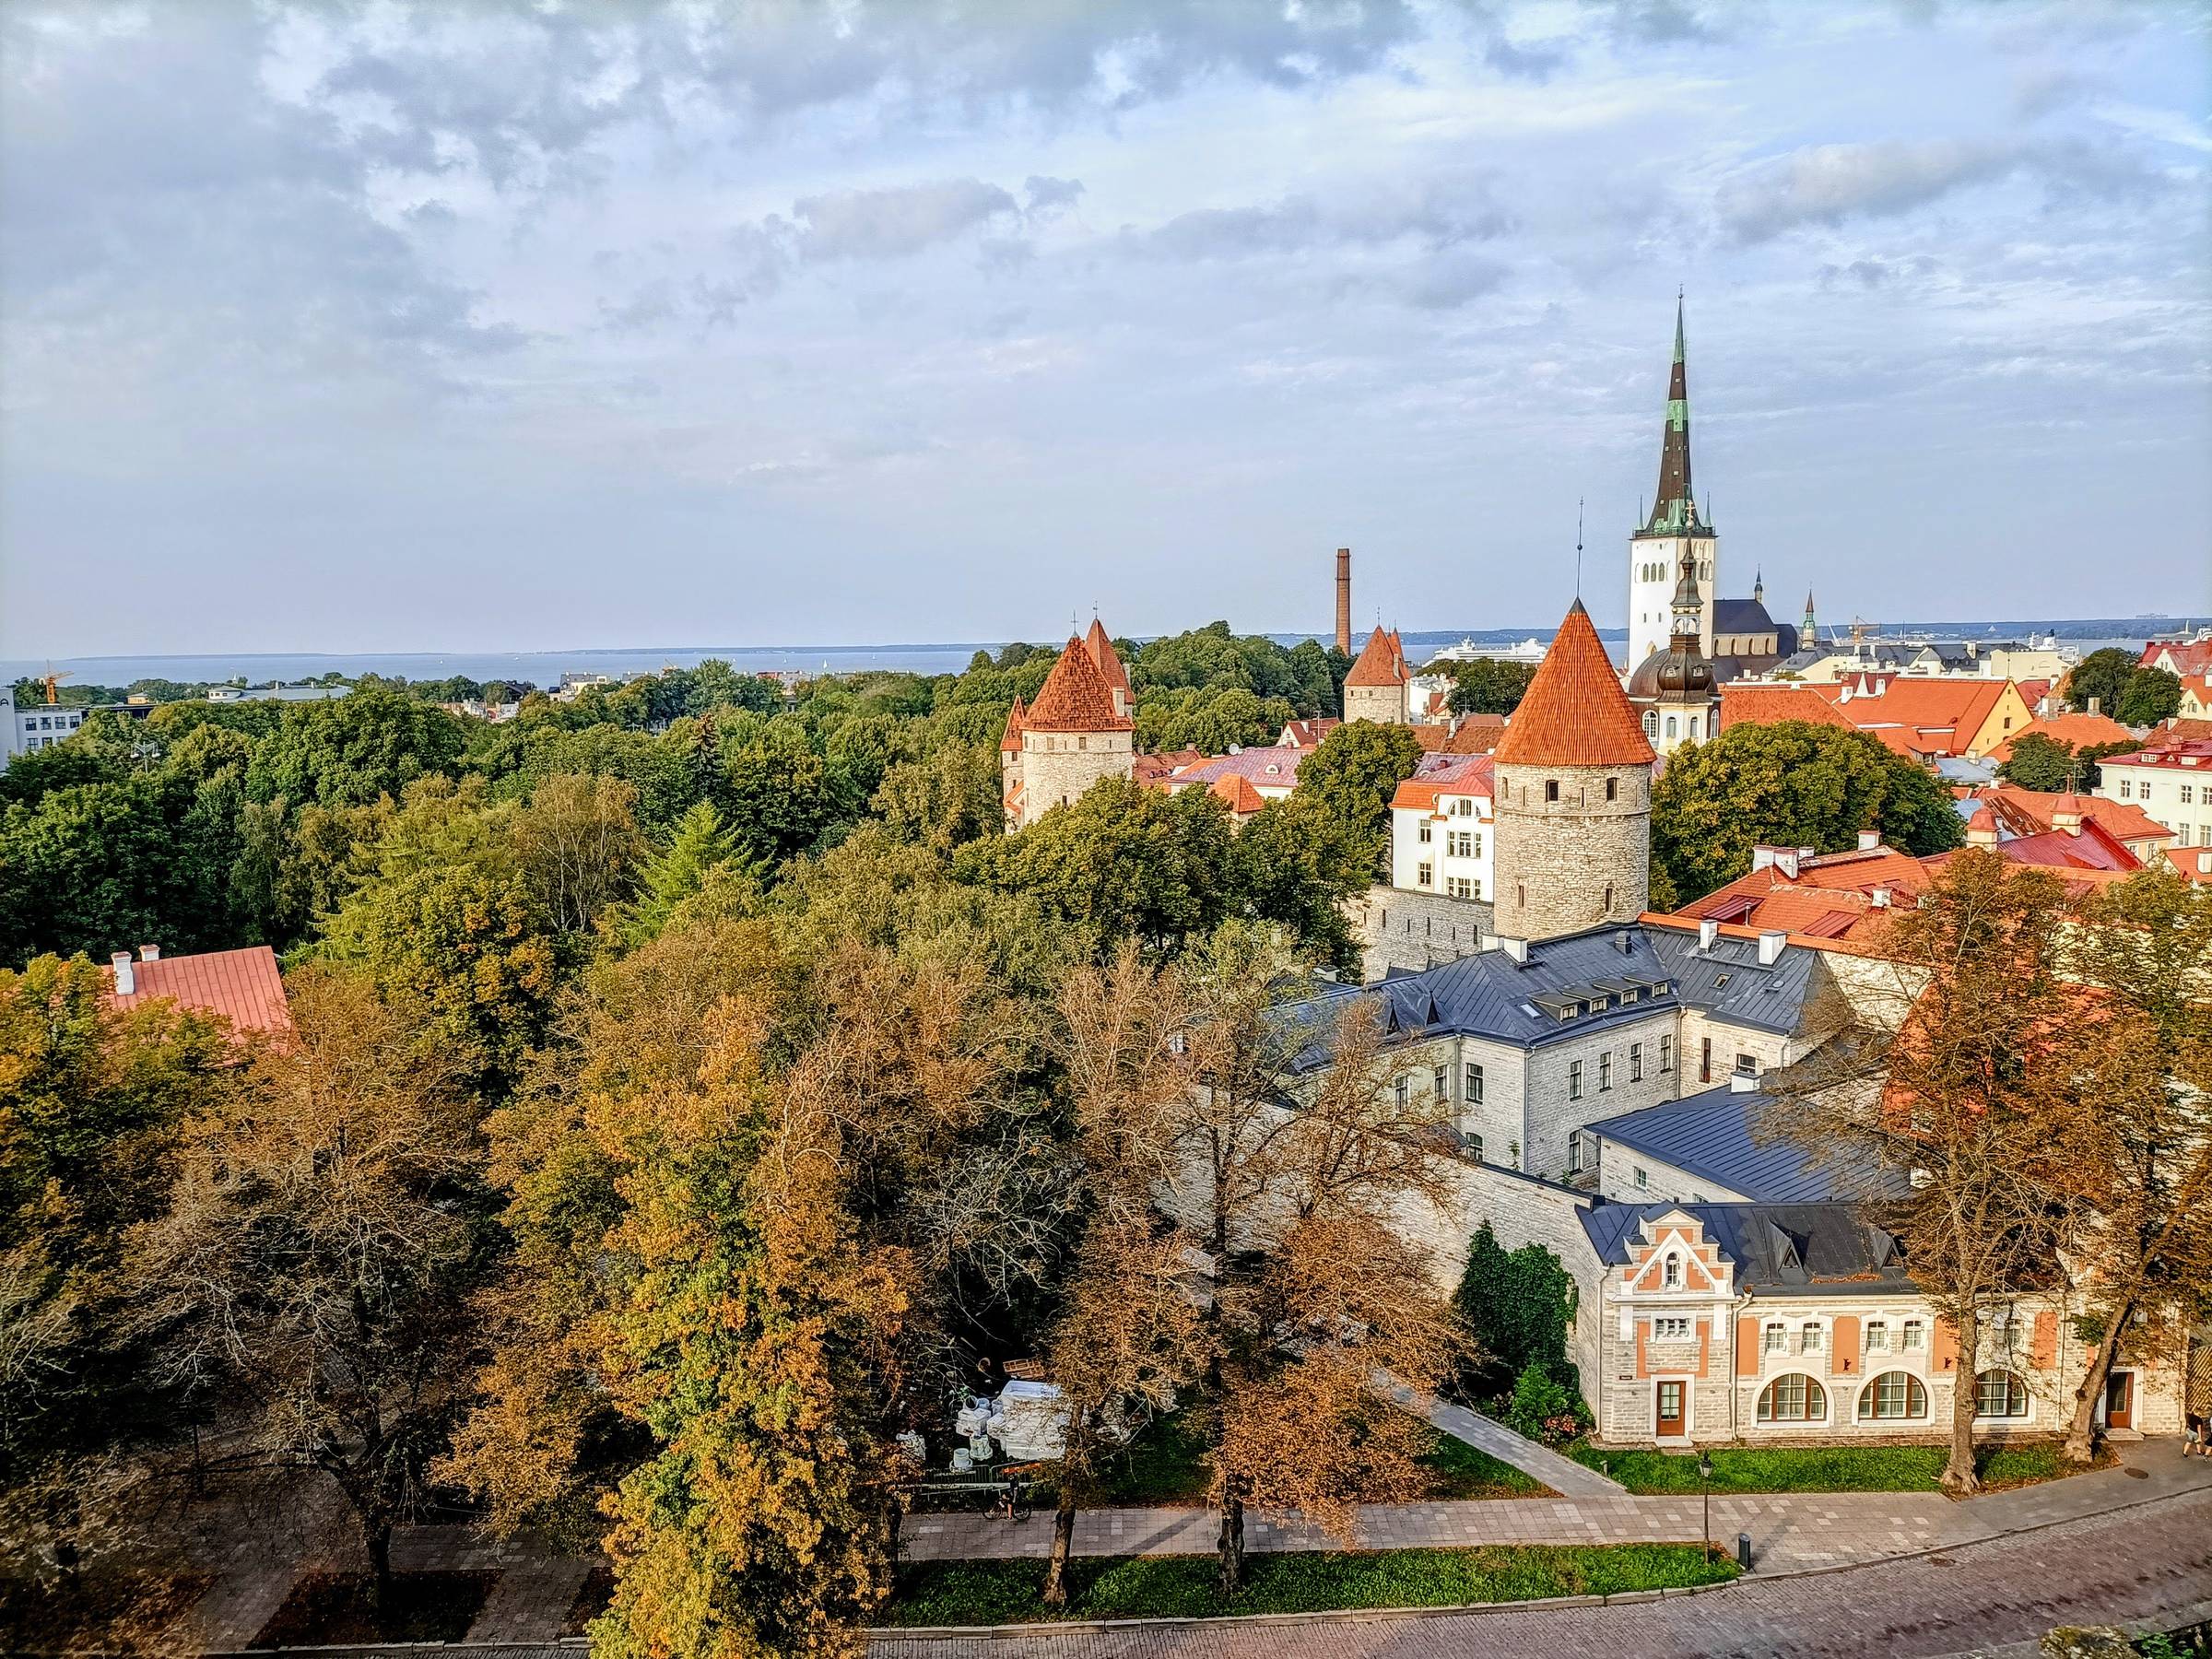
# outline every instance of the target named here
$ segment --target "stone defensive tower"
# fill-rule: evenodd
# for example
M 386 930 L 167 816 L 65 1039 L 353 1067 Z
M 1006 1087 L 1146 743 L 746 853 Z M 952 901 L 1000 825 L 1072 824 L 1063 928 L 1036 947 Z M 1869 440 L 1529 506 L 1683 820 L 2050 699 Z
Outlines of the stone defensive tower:
M 1052 808 L 1071 803 L 1106 777 L 1134 777 L 1133 692 L 1129 679 L 1101 625 L 1094 619 L 1088 638 L 1071 637 L 1031 705 L 1025 710 L 1018 700 L 1010 712 L 1001 747 L 1006 827 L 1010 832 L 1034 823 Z
M 1344 682 L 1342 712 L 1345 722 L 1364 720 L 1379 724 L 1404 724 L 1411 723 L 1410 698 L 1411 674 L 1398 633 L 1376 627 Z
M 1580 599 L 1574 602 L 1495 753 L 1494 928 L 1499 936 L 1533 942 L 1636 919 L 1648 904 L 1652 770 L 1654 754 Z

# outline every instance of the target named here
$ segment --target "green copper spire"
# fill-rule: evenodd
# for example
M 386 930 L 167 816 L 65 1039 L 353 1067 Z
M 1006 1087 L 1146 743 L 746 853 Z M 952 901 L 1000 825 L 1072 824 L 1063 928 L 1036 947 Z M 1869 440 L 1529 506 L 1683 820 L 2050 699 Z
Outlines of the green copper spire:
M 1678 292 L 1677 325 L 1664 431 L 1659 486 L 1651 516 L 1644 528 L 1644 534 L 1684 534 L 1702 527 L 1691 488 L 1686 360 L 1686 336 L 1682 299 Z

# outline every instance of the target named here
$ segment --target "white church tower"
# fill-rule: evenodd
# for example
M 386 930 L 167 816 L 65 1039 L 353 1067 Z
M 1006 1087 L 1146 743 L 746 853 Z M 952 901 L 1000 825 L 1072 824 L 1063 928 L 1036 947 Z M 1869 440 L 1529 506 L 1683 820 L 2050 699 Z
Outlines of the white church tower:
M 1692 559 L 1702 602 L 1699 650 L 1709 660 L 1713 653 L 1713 596 L 1716 593 L 1717 539 L 1712 526 L 1702 520 L 1692 493 L 1688 409 L 1683 310 L 1679 297 L 1657 497 L 1648 522 L 1631 536 L 1628 667 L 1631 674 L 1649 655 L 1669 650 L 1672 623 L 1671 603 L 1685 558 Z

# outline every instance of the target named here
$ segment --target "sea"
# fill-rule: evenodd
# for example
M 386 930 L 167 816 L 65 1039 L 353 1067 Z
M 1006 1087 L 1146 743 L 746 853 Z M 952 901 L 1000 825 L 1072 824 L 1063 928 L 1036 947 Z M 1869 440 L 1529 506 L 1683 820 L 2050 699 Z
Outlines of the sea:
M 253 653 L 90 656 L 39 661 L 0 659 L 0 682 L 56 671 L 78 686 L 124 687 L 145 678 L 215 684 L 242 677 L 250 684 L 294 683 L 335 674 L 351 679 L 368 674 L 416 681 L 464 677 L 556 687 L 564 674 L 601 674 L 618 679 L 719 658 L 744 671 L 818 674 L 895 671 L 931 675 L 960 672 L 979 650 L 995 653 L 1005 641 L 866 644 L 591 647 L 559 651 L 412 653 Z M 2084 653 L 2110 645 L 2136 650 L 2149 638 L 2208 625 L 2212 618 L 2144 616 L 2127 618 L 2059 618 L 1884 623 L 1876 629 L 1888 638 L 2017 640 L 2055 634 L 2065 647 Z M 1461 642 L 1506 648 L 1548 638 L 1555 625 L 1404 630 L 1407 656 L 1418 665 Z M 1599 629 L 1600 638 L 1620 654 L 1628 641 L 1626 629 Z M 1288 646 L 1324 635 L 1292 632 L 1267 636 Z

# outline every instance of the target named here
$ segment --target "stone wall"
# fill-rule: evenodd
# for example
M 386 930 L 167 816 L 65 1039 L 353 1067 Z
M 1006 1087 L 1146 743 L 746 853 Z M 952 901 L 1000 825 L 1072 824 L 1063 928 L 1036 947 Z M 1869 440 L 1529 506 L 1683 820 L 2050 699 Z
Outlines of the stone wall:
M 1570 1133 L 1591 1124 L 1677 1098 L 1679 1054 L 1672 1070 L 1660 1069 L 1661 1038 L 1674 1038 L 1677 1011 L 1663 1006 L 1647 1018 L 1583 1036 L 1547 1044 L 1529 1053 L 1524 1088 L 1522 1168 L 1531 1174 L 1566 1180 Z M 1631 1078 L 1630 1044 L 1642 1044 L 1643 1077 Z M 1572 1067 L 1578 1061 L 1583 1069 L 1581 1099 L 1573 1096 Z M 1606 1055 L 1611 1057 L 1611 1086 L 1600 1087 Z
M 1406 690 L 1403 686 L 1371 687 L 1347 684 L 1343 690 L 1344 718 L 1347 722 L 1364 720 L 1378 724 L 1407 724 Z
M 1362 947 L 1362 973 L 1369 983 L 1382 978 L 1389 968 L 1419 971 L 1477 952 L 1485 934 L 1491 931 L 1492 905 L 1483 900 L 1454 899 L 1419 890 L 1375 886 L 1359 901 L 1351 920 Z
M 1077 800 L 1094 784 L 1109 777 L 1130 778 L 1134 773 L 1133 735 L 1126 731 L 1080 734 L 1026 731 L 1022 740 L 1022 826 L 1032 824 L 1052 808 Z
M 1648 905 L 1651 776 L 1646 767 L 1578 767 L 1500 765 L 1496 768 L 1494 883 L 1497 932 L 1532 941 L 1556 937 L 1610 923 L 1633 923 Z M 1547 784 L 1557 784 L 1558 800 L 1547 799 Z

